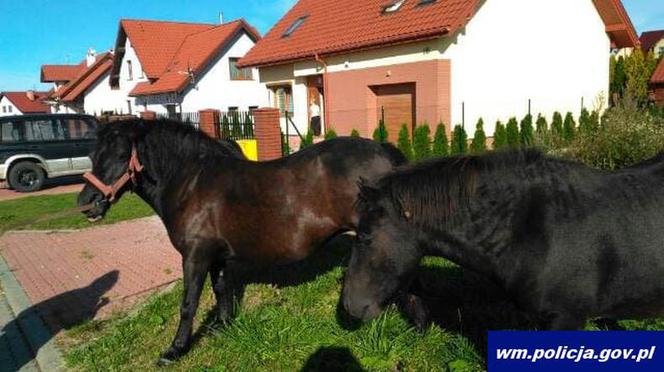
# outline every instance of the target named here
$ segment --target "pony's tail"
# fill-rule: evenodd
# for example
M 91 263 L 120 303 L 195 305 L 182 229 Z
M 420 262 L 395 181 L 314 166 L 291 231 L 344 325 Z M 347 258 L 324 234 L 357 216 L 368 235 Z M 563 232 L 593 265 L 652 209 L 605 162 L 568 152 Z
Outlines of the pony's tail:
M 399 166 L 407 163 L 408 161 L 407 159 L 401 151 L 391 143 L 382 143 L 380 144 L 383 149 L 388 155 L 393 166 Z

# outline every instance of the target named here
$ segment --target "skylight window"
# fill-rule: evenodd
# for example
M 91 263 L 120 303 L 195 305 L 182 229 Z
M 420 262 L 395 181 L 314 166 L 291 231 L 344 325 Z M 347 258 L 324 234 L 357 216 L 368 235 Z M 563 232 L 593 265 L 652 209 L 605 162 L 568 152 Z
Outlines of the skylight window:
M 297 19 L 283 34 L 282 37 L 287 37 L 291 35 L 294 32 L 304 23 L 307 17 L 308 16 L 304 16 Z
M 397 0 L 397 1 L 390 5 L 388 5 L 383 9 L 383 13 L 393 13 L 398 11 L 402 6 L 405 2 L 407 0 Z
M 419 5 L 426 5 L 431 4 L 436 2 L 436 0 L 420 0 L 418 4 Z

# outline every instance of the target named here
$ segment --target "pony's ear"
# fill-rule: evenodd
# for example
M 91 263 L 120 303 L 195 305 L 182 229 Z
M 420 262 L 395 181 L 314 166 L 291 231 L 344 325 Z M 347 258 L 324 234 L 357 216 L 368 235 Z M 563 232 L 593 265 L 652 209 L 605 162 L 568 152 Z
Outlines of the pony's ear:
M 365 179 L 360 177 L 359 181 L 357 182 L 359 189 L 359 199 L 364 202 L 373 202 L 377 201 L 380 196 L 380 190 L 376 187 L 368 183 Z

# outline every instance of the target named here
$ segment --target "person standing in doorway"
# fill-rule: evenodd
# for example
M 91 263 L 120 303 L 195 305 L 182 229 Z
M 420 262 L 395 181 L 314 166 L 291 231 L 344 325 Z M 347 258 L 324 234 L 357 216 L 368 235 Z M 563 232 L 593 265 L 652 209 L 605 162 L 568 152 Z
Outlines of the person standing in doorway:
M 312 99 L 309 107 L 310 121 L 310 126 L 309 130 L 313 132 L 314 136 L 321 136 L 321 116 L 320 118 L 321 111 L 320 106 L 317 104 L 315 99 Z

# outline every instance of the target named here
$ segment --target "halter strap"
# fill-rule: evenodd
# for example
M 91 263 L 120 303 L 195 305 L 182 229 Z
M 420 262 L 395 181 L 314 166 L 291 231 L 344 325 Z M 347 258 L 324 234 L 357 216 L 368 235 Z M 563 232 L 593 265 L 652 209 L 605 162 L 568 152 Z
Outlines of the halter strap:
M 129 160 L 127 169 L 123 175 L 111 185 L 106 184 L 90 172 L 86 172 L 83 176 L 83 178 L 100 191 L 109 202 L 115 202 L 117 194 L 130 180 L 135 186 L 137 182 L 136 177 L 145 167 L 139 162 L 136 145 L 132 144 L 131 156 Z

